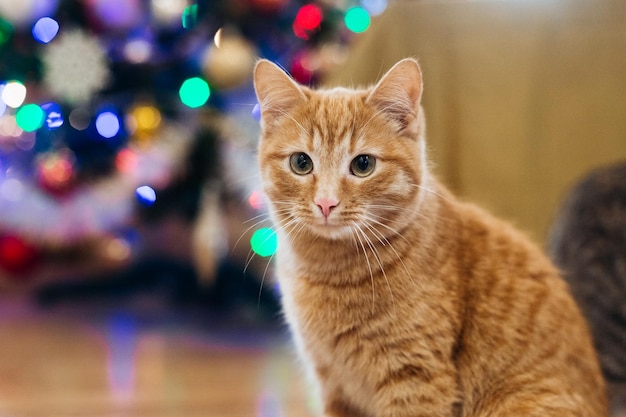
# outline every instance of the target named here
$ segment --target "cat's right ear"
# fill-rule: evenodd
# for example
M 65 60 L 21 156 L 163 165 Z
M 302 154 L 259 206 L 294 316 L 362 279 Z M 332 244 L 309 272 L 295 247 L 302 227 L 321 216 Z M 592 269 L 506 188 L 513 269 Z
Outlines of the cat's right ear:
M 422 76 L 418 61 L 407 57 L 396 64 L 387 72 L 373 89 L 368 97 L 367 102 L 380 110 L 380 112 L 397 125 L 399 132 L 408 133 L 412 136 L 418 136 L 423 119 L 420 115 L 420 103 L 422 92 Z
M 267 60 L 262 59 L 257 62 L 254 71 L 254 86 L 261 112 L 261 122 L 264 127 L 269 127 L 292 109 L 296 105 L 307 99 L 302 89 L 288 74 L 275 64 Z

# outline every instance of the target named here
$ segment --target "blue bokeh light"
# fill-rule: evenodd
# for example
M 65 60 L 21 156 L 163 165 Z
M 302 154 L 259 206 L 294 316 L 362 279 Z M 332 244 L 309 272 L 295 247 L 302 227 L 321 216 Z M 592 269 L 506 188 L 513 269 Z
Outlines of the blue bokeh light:
M 261 117 L 260 103 L 256 103 L 252 110 L 252 116 L 257 122 L 260 121 Z
M 136 193 L 137 198 L 140 203 L 146 206 L 150 206 L 155 203 L 156 199 L 156 193 L 154 189 L 149 186 L 145 185 L 137 188 Z
M 42 17 L 35 23 L 32 29 L 32 33 L 34 37 L 37 41 L 41 43 L 46 44 L 52 41 L 57 35 L 59 30 L 59 26 L 58 22 L 53 19 L 49 17 Z
M 61 106 L 53 102 L 49 102 L 42 105 L 41 107 L 44 111 L 46 115 L 45 124 L 50 129 L 55 129 L 60 127 L 64 124 L 64 120 L 62 111 Z
M 118 117 L 114 112 L 106 111 L 101 113 L 97 116 L 95 124 L 97 132 L 103 137 L 108 139 L 113 137 L 117 135 L 120 131 L 121 126 L 120 121 Z

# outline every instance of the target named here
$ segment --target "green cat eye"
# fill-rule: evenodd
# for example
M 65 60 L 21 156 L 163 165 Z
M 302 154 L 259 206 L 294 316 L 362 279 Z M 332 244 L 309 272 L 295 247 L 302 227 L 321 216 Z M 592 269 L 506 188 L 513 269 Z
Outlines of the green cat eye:
M 290 166 L 293 172 L 299 175 L 305 175 L 310 173 L 313 169 L 313 163 L 309 156 L 305 153 L 299 152 L 301 153 L 295 153 L 290 156 Z
M 359 155 L 352 160 L 350 167 L 352 174 L 359 177 L 366 177 L 372 174 L 374 170 L 376 163 L 376 159 L 372 156 L 363 154 Z

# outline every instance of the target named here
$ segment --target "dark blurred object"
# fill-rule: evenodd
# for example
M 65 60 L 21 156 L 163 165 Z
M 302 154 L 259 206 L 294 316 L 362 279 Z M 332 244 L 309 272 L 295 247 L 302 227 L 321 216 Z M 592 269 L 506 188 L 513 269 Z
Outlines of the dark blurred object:
M 105 305 L 111 303 L 118 306 L 128 302 L 132 303 L 138 299 L 146 300 L 150 299 L 152 304 L 160 304 L 164 309 L 177 308 L 199 308 L 228 317 L 253 319 L 259 321 L 279 323 L 280 308 L 276 292 L 271 288 L 260 288 L 260 280 L 252 273 L 243 271 L 243 266 L 227 259 L 222 261 L 218 267 L 214 284 L 208 288 L 199 286 L 197 276 L 191 263 L 171 258 L 153 257 L 139 260 L 123 270 L 113 273 L 105 273 L 90 278 L 80 277 L 47 285 L 37 291 L 37 301 L 44 306 L 52 306 L 64 303 L 101 303 Z
M 155 187 L 156 197 L 153 203 L 145 205 L 138 199 L 135 224 L 142 251 L 122 269 L 94 272 L 89 276 L 69 276 L 40 288 L 36 296 L 43 305 L 50 305 L 67 301 L 76 302 L 99 300 L 105 302 L 148 298 L 166 306 L 187 307 L 200 307 L 228 315 L 256 315 L 258 319 L 275 321 L 278 317 L 279 307 L 277 293 L 268 286 L 262 288 L 262 279 L 256 271 L 237 258 L 219 252 L 218 245 L 208 241 L 215 238 L 211 230 L 198 232 L 200 219 L 209 211 L 214 211 L 215 215 L 208 225 L 209 229 L 223 228 L 225 221 L 222 206 L 233 199 L 223 188 L 220 163 L 220 132 L 216 125 L 216 119 L 206 114 L 178 174 L 164 187 Z M 206 198 L 209 193 L 215 198 Z
M 176 215 L 187 221 L 192 222 L 197 218 L 202 190 L 205 184 L 211 182 L 220 182 L 220 174 L 221 170 L 219 148 L 219 132 L 210 122 L 206 122 L 199 128 L 183 162 L 179 173 L 167 186 L 156 190 L 158 198 L 152 205 L 146 205 L 138 204 L 137 211 L 141 221 L 148 223 L 158 222 L 165 217 Z M 217 119 L 210 118 L 213 122 Z
M 626 162 L 594 170 L 574 186 L 559 212 L 549 238 L 549 250 L 555 262 L 562 270 L 591 327 L 603 370 L 609 385 L 613 416 L 626 415 Z

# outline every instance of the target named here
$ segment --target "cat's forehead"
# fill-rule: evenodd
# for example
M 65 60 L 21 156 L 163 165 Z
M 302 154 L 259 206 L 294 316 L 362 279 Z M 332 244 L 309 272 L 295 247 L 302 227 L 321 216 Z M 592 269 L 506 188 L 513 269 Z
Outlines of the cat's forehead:
M 361 101 L 365 96 L 365 90 L 352 89 L 344 87 L 333 87 L 335 88 L 320 89 L 311 91 L 313 101 L 321 101 L 328 104 L 335 103 L 339 104 L 344 103 L 350 103 L 356 101 L 354 100 Z
M 349 154 L 363 147 L 367 137 L 363 129 L 372 118 L 372 110 L 366 103 L 367 91 L 335 87 L 337 88 L 311 91 L 305 112 L 300 114 L 299 135 L 300 143 L 305 142 L 309 150 L 325 154 Z

